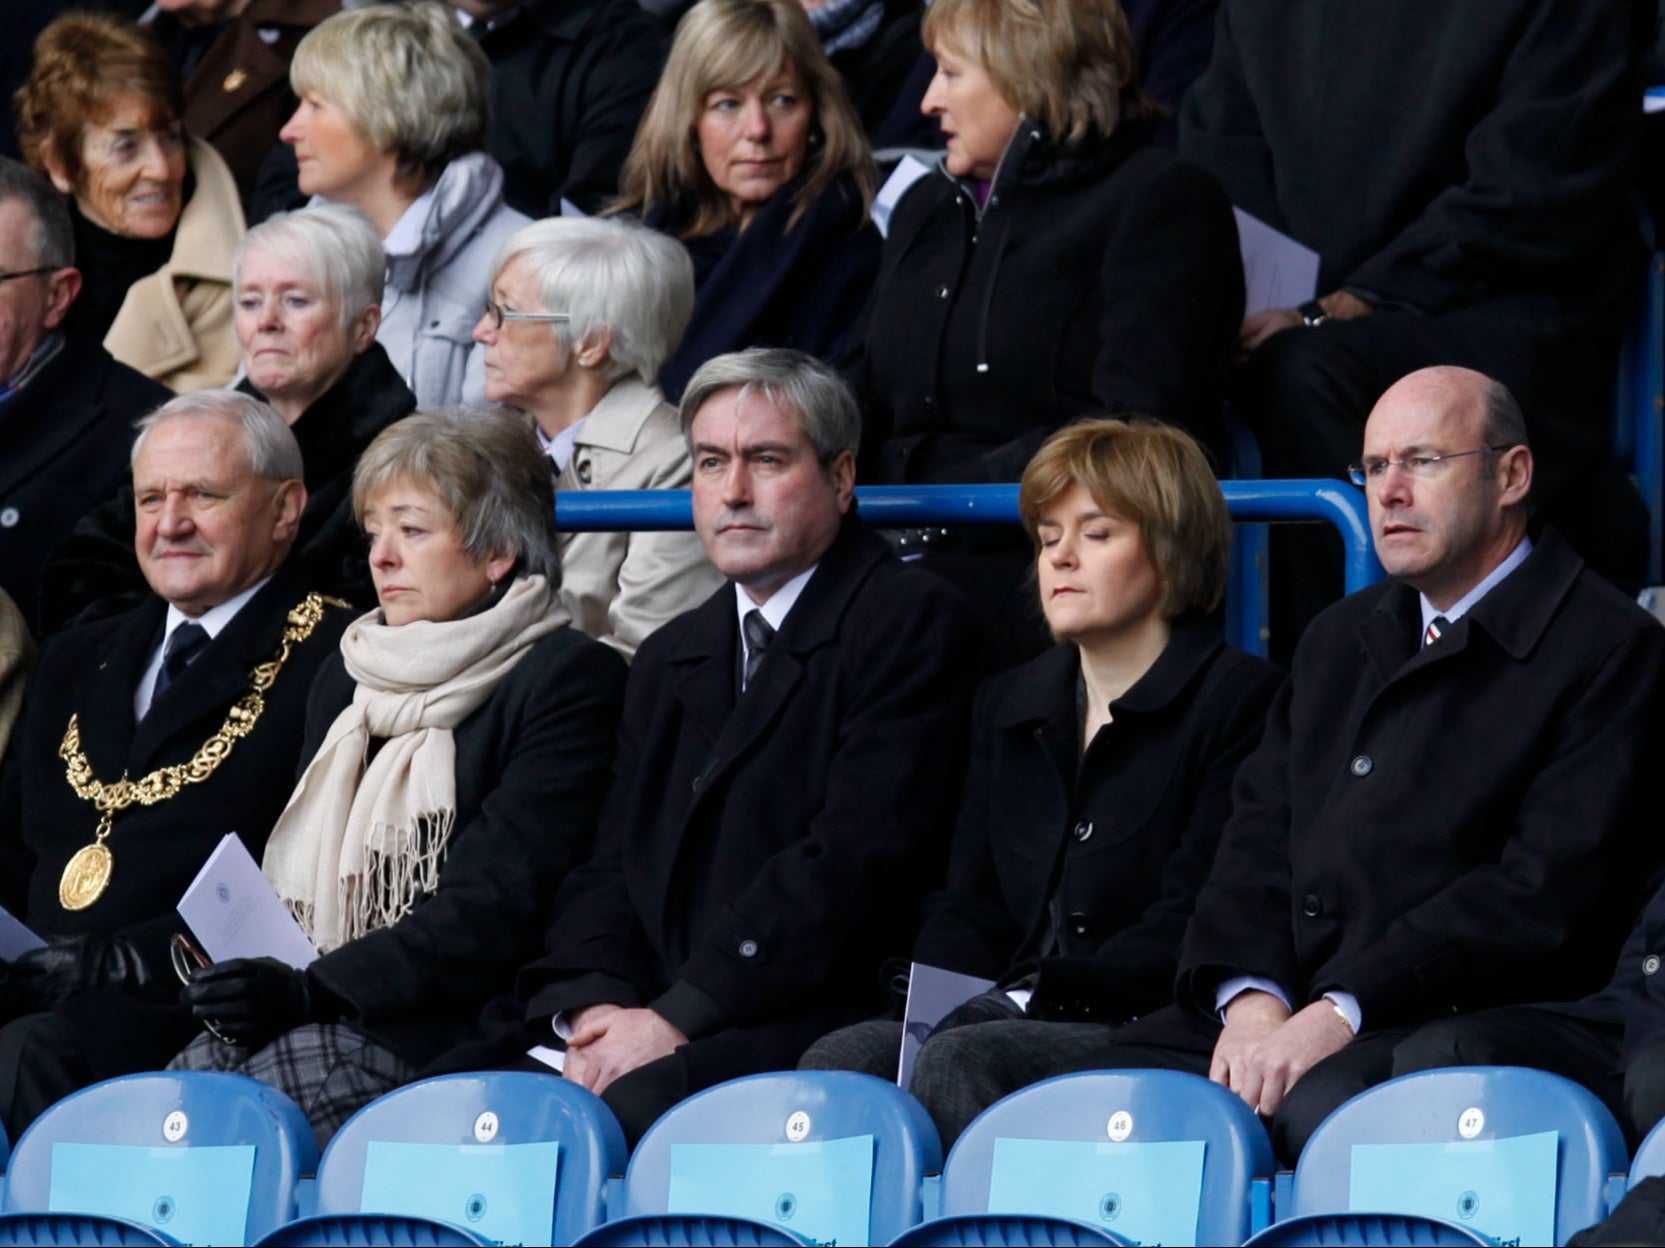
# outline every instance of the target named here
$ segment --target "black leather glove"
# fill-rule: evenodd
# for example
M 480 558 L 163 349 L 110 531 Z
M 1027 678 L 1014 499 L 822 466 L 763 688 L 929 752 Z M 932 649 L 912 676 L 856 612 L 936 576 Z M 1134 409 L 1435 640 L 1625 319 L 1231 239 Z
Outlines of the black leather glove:
M 1025 1012 L 1004 989 L 993 988 L 967 1000 L 944 1016 L 932 1030 L 932 1036 L 955 1028 L 979 1023 L 1024 1018 Z
M 80 934 L 51 937 L 45 946 L 22 953 L 7 966 L 6 993 L 11 1009 L 17 1014 L 48 1009 L 72 995 L 104 987 L 118 986 L 141 987 L 150 981 L 149 971 L 132 942 L 120 935 Z
M 180 995 L 181 1002 L 198 1020 L 214 1024 L 215 1033 L 233 1044 L 257 1048 L 313 1018 L 313 995 L 307 973 L 270 957 L 229 959 L 194 971 Z

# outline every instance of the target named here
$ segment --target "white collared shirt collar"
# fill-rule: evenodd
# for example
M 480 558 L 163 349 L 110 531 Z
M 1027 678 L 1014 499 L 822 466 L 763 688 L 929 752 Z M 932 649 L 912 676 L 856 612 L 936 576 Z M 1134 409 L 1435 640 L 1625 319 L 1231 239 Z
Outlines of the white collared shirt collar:
M 552 438 L 545 434 L 541 427 L 534 422 L 534 429 L 542 449 L 552 462 L 557 474 L 563 472 L 571 461 L 582 429 L 589 418 L 588 414 L 564 428 Z
M 155 682 L 160 671 L 168 640 L 179 625 L 186 622 L 193 622 L 203 627 L 211 641 L 223 631 L 237 614 L 270 580 L 269 575 L 230 599 L 210 609 L 194 619 L 170 603 L 167 610 L 161 643 L 155 648 L 135 691 L 135 717 L 140 720 L 147 711 L 153 698 Z
M 1484 578 L 1472 589 L 1448 609 L 1442 611 L 1434 607 L 1425 594 L 1419 594 L 1422 622 L 1422 635 L 1426 635 L 1429 623 L 1437 616 L 1443 616 L 1448 623 L 1454 623 L 1469 611 L 1487 594 L 1524 562 L 1534 548 L 1530 536 L 1524 536 L 1515 548 Z
M 749 657 L 750 649 L 744 629 L 744 619 L 753 610 L 759 610 L 768 624 L 778 632 L 818 566 L 818 563 L 784 583 L 761 606 L 753 601 L 740 584 L 734 585 L 743 651 L 743 659 Z

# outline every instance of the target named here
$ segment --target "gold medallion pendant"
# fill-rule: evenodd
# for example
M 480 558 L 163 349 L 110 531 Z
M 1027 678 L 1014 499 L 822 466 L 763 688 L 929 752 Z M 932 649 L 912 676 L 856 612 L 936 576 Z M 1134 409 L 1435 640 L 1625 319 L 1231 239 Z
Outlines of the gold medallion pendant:
M 74 854 L 66 865 L 60 880 L 60 904 L 68 911 L 79 911 L 93 904 L 105 891 L 111 878 L 113 866 L 113 855 L 100 841 L 82 848 Z
M 125 774 L 114 783 L 99 782 L 81 745 L 78 716 L 72 713 L 58 752 L 66 765 L 66 779 L 77 796 L 101 812 L 94 843 L 81 848 L 68 860 L 60 880 L 60 903 L 66 911 L 79 911 L 92 905 L 106 892 L 113 872 L 113 855 L 104 843 L 111 834 L 114 815 L 134 805 L 149 807 L 169 800 L 187 786 L 207 781 L 231 752 L 236 743 L 253 731 L 265 707 L 264 695 L 272 687 L 295 646 L 306 641 L 324 616 L 326 606 L 348 607 L 346 602 L 312 593 L 288 613 L 279 650 L 273 659 L 254 667 L 248 691 L 230 708 L 224 725 L 184 763 L 161 767 L 134 781 Z

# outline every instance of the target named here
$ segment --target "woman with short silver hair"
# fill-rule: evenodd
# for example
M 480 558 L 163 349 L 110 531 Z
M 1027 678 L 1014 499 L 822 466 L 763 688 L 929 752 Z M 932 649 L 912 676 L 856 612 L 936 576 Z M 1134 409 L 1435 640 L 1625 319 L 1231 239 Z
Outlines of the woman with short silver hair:
M 691 465 L 676 415 L 653 380 L 681 337 L 694 301 L 692 265 L 683 246 L 668 237 L 627 221 L 561 218 L 536 222 L 513 234 L 496 256 L 487 306 L 473 332 L 484 349 L 486 396 L 528 413 L 557 475 L 556 490 L 686 489 L 691 483 Z M 700 603 L 723 583 L 693 533 L 644 532 L 561 533 L 562 599 L 579 628 L 630 658 L 643 639 L 661 624 Z
M 490 260 L 507 236 L 528 220 L 502 200 L 503 171 L 484 150 L 490 126 L 489 64 L 476 41 L 460 28 L 448 6 L 429 0 L 344 11 L 322 22 L 300 42 L 291 65 L 291 85 L 301 102 L 279 136 L 295 148 L 300 189 L 318 202 L 346 203 L 364 211 L 384 244 L 387 282 L 377 337 L 423 406 L 482 399 L 482 362 L 469 334 L 486 291 Z
M 507 410 L 423 410 L 384 431 L 363 454 L 353 480 L 352 507 L 366 534 L 380 607 L 352 624 L 314 682 L 307 723 L 308 766 L 266 845 L 262 869 L 321 955 L 303 971 L 271 958 L 235 959 L 182 971 L 185 1002 L 207 1030 L 175 1059 L 174 1069 L 235 1070 L 275 1085 L 302 1106 L 322 1143 L 362 1104 L 408 1080 L 464 1034 L 487 1001 L 510 990 L 517 967 L 536 954 L 553 894 L 568 871 L 586 858 L 611 767 L 625 674 L 624 663 L 572 627 L 559 598 L 550 473 L 526 421 Z
M 380 240 L 364 214 L 344 205 L 322 205 L 273 217 L 247 232 L 233 254 L 233 327 L 241 352 L 243 375 L 236 388 L 270 403 L 292 428 L 304 460 L 308 498 L 297 540 L 297 555 L 309 564 L 313 589 L 364 608 L 375 600 L 348 497 L 354 462 L 377 434 L 415 409 L 415 399 L 375 337 L 381 313 L 383 266 Z M 134 524 L 130 491 L 89 513 L 47 564 L 45 590 L 48 621 L 71 617 L 90 606 L 136 599 L 145 590 L 133 549 Z

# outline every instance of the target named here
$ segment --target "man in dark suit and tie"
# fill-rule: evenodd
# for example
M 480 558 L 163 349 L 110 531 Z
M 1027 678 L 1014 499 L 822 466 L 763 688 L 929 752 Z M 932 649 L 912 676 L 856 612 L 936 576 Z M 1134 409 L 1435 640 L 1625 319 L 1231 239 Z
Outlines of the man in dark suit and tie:
M 0 998 L 0 1117 L 12 1138 L 55 1099 L 97 1079 L 163 1065 L 197 1030 L 176 999 L 179 985 L 170 964 L 169 937 L 182 928 L 174 907 L 209 854 L 228 832 L 238 832 L 256 857 L 294 785 L 311 677 L 335 646 L 352 613 L 310 592 L 300 569 L 286 564 L 305 499 L 300 453 L 289 427 L 269 405 L 235 391 L 210 390 L 177 397 L 141 422 L 132 455 L 139 563 L 154 594 L 133 611 L 59 633 L 43 649 L 0 780 L 0 900 L 48 943 L 4 965 Z
M 1230 821 L 1181 948 L 1176 1005 L 1124 1027 L 1087 1066 L 1187 1068 L 1225 1084 L 1271 1120 L 1274 1144 L 1288 1163 L 1324 1117 L 1352 1094 L 1420 1065 L 1406 1039 L 1434 1018 L 1460 1034 L 1469 1011 L 1519 1001 L 1576 999 L 1604 982 L 1657 860 L 1665 632 L 1647 613 L 1590 572 L 1552 528 L 1527 526 L 1534 461 L 1517 405 L 1503 386 L 1466 369 L 1441 367 L 1414 372 L 1391 387 L 1371 411 L 1354 477 L 1366 491 L 1376 549 L 1391 579 L 1329 607 L 1305 633 L 1260 745 L 1238 775 Z
M 968 607 L 940 580 L 900 562 L 853 514 L 854 459 L 861 422 L 852 394 L 827 367 L 795 351 L 757 349 L 711 360 L 692 377 L 681 407 L 692 454 L 695 526 L 712 562 L 732 583 L 646 639 L 630 670 L 615 776 L 590 863 L 570 875 L 554 905 L 544 958 L 521 972 L 518 1004 L 503 1007 L 497 1037 L 453 1052 L 438 1069 L 496 1064 L 529 1048 L 610 1103 L 632 1141 L 681 1097 L 734 1076 L 791 1067 L 819 1035 L 886 1007 L 875 965 L 910 946 L 921 893 L 940 869 L 963 775 L 966 715 L 979 657 Z

